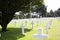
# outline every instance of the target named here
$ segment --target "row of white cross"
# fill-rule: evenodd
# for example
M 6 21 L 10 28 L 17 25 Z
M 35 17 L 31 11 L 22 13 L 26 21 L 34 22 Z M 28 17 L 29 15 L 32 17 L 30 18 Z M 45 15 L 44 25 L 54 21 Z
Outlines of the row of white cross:
M 33 36 L 34 38 L 38 38 L 39 40 L 43 40 L 43 38 L 48 38 L 48 28 L 49 30 L 52 23 L 52 20 L 50 20 L 46 25 L 46 34 L 42 34 L 43 29 L 41 28 L 38 29 L 38 34 L 34 34 Z
M 23 19 L 21 24 L 23 24 L 21 26 L 22 30 L 22 34 L 24 34 L 24 30 L 25 24 L 24 26 L 24 22 Z M 20 21 L 18 20 L 12 20 L 12 21 L 15 25 L 16 26 L 17 21 Z M 34 27 L 34 22 L 32 20 L 31 25 L 32 23 L 32 30 Z M 27 25 L 27 21 L 25 21 L 26 26 Z
M 22 34 L 24 34 L 24 22 L 22 20 L 22 27 L 21 25 L 22 29 Z M 31 25 L 32 23 L 32 30 L 34 27 L 34 22 L 32 21 Z M 26 23 L 27 25 L 27 20 Z
M 46 26 L 46 34 L 42 34 L 42 30 L 43 32 L 42 28 L 38 29 L 39 34 L 38 32 L 38 34 L 34 34 L 35 39 L 36 38 L 39 38 L 39 40 L 43 40 L 43 38 L 48 38 L 48 30 L 49 30 L 52 23 L 52 20 L 51 20 L 46 24 L 45 28 Z M 24 34 L 24 22 L 22 20 L 22 27 L 21 25 L 22 31 L 23 36 Z M 32 30 L 34 27 L 34 22 L 32 21 L 31 25 L 32 23 Z M 26 23 L 27 25 L 27 20 Z M 16 25 L 16 22 L 15 23 Z

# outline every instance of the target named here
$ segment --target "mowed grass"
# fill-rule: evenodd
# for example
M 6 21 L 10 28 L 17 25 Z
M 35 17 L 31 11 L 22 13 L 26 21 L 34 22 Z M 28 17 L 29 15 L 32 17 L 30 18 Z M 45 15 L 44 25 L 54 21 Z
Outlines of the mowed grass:
M 45 26 L 47 22 L 49 22 L 50 20 L 44 20 L 43 21 L 39 19 L 38 21 L 33 21 L 34 22 L 34 28 L 32 29 L 32 25 L 31 24 L 32 21 L 30 20 L 27 23 L 25 23 L 25 34 L 24 35 L 21 34 L 21 21 L 18 21 L 16 24 L 16 25 L 12 22 L 9 23 L 7 28 L 9 31 L 6 32 L 0 32 L 2 36 L 0 37 L 0 40 L 38 40 L 38 38 L 35 38 L 33 37 L 33 34 L 38 34 L 38 28 L 42 28 L 43 29 L 43 34 L 45 34 L 46 33 L 46 28 Z M 48 38 L 43 40 L 60 40 L 60 20 L 57 19 L 56 18 L 52 20 L 51 29 L 49 29 L 49 34 L 48 34 Z M 0 27 L 0 30 L 1 30 L 1 27 Z M 25 22 L 25 21 L 24 22 Z

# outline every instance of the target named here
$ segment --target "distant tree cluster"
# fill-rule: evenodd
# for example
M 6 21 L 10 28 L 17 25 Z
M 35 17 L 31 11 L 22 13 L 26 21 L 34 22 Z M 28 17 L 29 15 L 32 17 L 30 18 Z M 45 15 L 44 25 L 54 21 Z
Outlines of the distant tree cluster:
M 60 8 L 59 9 L 53 12 L 53 10 L 50 10 L 50 12 L 47 12 L 47 7 L 44 5 L 40 7 L 39 6 L 34 10 L 32 12 L 36 12 L 37 15 L 39 13 L 39 18 L 41 15 L 42 17 L 60 17 Z M 31 15 L 29 13 L 21 13 L 20 16 L 19 16 L 20 18 L 23 17 L 23 18 L 30 18 Z M 36 18 L 36 16 L 34 18 Z M 18 18 L 18 16 L 17 17 Z M 25 14 L 25 15 L 24 14 Z M 38 16 L 38 15 L 37 16 Z
M 32 8 L 31 13 L 28 12 L 28 13 L 25 13 L 26 12 L 18 13 L 21 14 L 19 15 L 19 18 L 23 17 L 23 18 L 33 18 L 33 16 L 34 16 L 34 18 L 37 18 L 38 15 L 40 16 L 38 18 L 40 18 L 41 15 L 42 17 L 46 17 L 46 13 L 47 13 L 47 7 L 44 5 L 36 7 L 36 9 L 34 9 Z M 35 15 L 33 15 L 33 16 L 31 15 L 31 13 L 34 14 L 35 11 L 37 15 L 35 16 Z M 15 15 L 15 18 L 18 18 L 18 16 L 17 15 Z M 32 17 L 29 16 L 32 16 Z
M 60 8 L 54 12 L 54 16 L 56 17 L 60 17 Z
M 60 8 L 59 8 L 53 12 L 53 10 L 50 10 L 50 13 L 47 13 L 47 17 L 60 17 Z

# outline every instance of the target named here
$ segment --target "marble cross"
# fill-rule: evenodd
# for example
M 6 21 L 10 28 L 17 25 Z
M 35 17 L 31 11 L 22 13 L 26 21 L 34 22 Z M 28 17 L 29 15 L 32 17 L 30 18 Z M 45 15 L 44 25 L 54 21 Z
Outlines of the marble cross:
M 49 30 L 52 23 L 52 20 L 50 20 L 46 25 L 46 34 L 48 34 L 48 30 Z
M 15 27 L 18 20 L 15 19 L 11 21 L 14 23 Z
M 38 34 L 34 34 L 33 36 L 34 38 L 38 38 L 39 40 L 43 40 L 43 38 L 48 38 L 48 34 L 42 34 L 42 29 L 41 28 L 39 29 L 38 30 L 39 33 Z
M 22 33 L 24 36 L 24 22 L 22 20 Z
M 27 19 L 25 22 L 25 25 L 27 25 Z
M 32 30 L 34 27 L 34 22 L 32 21 L 31 25 L 32 23 Z

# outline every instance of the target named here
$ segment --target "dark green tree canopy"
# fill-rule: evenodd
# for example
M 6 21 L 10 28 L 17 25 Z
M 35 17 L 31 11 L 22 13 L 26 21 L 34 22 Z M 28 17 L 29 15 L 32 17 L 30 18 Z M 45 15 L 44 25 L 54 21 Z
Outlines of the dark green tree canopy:
M 43 0 L 38 0 L 40 1 L 38 2 L 37 0 L 0 0 L 0 16 L 1 14 L 0 19 L 1 22 L 0 23 L 2 27 L 2 31 L 6 31 L 7 24 L 9 23 L 14 16 L 15 12 L 19 11 L 23 11 L 28 12 L 30 11 L 30 4 L 32 1 L 33 5 L 41 5 L 39 4 L 43 2 L 40 2 L 41 1 Z M 36 3 L 36 1 L 37 1 L 37 2 Z
M 25 9 L 29 6 L 30 2 L 30 0 L 0 0 L 0 9 L 3 10 L 9 10 L 16 11 L 20 11 Z

